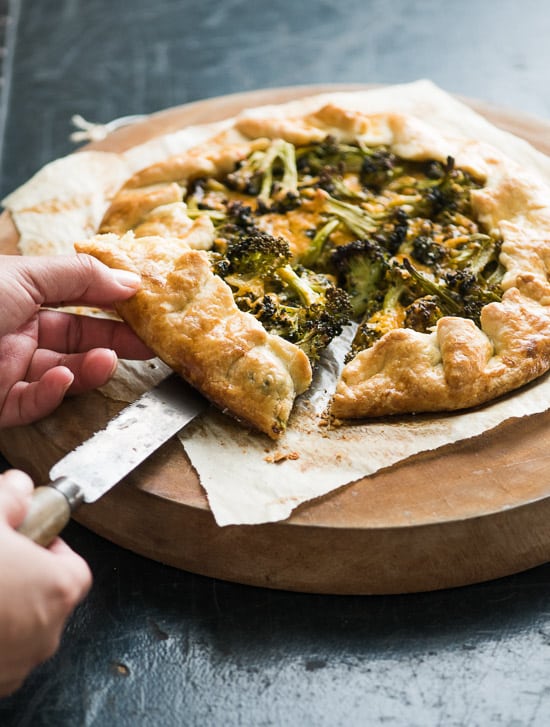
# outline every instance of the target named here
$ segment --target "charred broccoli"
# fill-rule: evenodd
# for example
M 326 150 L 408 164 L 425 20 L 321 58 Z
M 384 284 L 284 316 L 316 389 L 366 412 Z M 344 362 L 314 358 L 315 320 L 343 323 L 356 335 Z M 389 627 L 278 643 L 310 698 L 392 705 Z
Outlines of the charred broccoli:
M 332 265 L 336 271 L 339 285 L 347 291 L 350 297 L 350 302 L 354 318 L 359 319 L 368 311 L 370 311 L 379 304 L 384 281 L 389 262 L 389 253 L 372 239 L 365 238 L 335 248 L 330 259 Z
M 443 278 L 445 284 L 448 290 L 457 294 L 462 302 L 462 315 L 473 320 L 479 325 L 481 310 L 486 304 L 500 300 L 502 296 L 502 291 L 495 278 L 495 282 L 488 283 L 467 268 L 463 270 L 451 271 L 445 271 Z
M 481 309 L 489 303 L 500 300 L 502 296 L 501 282 L 504 270 L 499 261 L 501 242 L 488 235 L 475 234 L 470 236 L 467 243 L 461 248 L 450 250 L 444 261 L 444 267 L 440 268 L 437 282 L 430 279 L 414 268 L 410 262 L 405 263 L 419 286 L 426 294 L 435 296 L 444 315 L 459 315 L 472 319 L 479 326 Z
M 378 230 L 379 223 L 376 218 L 357 205 L 339 200 L 327 195 L 324 205 L 325 211 L 337 218 L 355 235 L 360 239 L 367 237 Z
M 328 135 L 323 141 L 301 147 L 297 151 L 297 167 L 300 175 L 315 178 L 323 178 L 326 182 L 335 174 L 341 174 L 345 172 L 360 172 L 363 163 L 364 153 L 358 145 L 348 144 L 340 142 L 333 136 Z
M 412 242 L 412 249 L 411 254 L 414 259 L 423 264 L 432 267 L 442 262 L 447 256 L 447 250 L 443 244 L 436 241 L 431 237 L 426 235 L 418 235 Z
M 380 283 L 380 293 L 367 309 L 354 337 L 348 358 L 351 358 L 360 351 L 373 345 L 377 340 L 390 331 L 401 326 L 404 319 L 405 306 L 414 300 L 414 296 L 411 292 L 409 287 L 410 279 L 404 268 L 400 265 L 395 263 L 386 265 L 383 277 Z
M 471 190 L 480 186 L 474 178 L 462 169 L 455 167 L 454 157 L 448 157 L 445 164 L 432 160 L 426 165 L 426 170 L 429 174 L 428 178 L 415 181 L 412 185 L 417 193 L 417 200 L 410 200 L 410 213 L 416 216 L 431 219 L 437 219 L 458 213 L 469 215 L 471 211 L 470 206 L 470 194 Z
M 327 283 L 320 293 L 312 287 L 311 272 L 306 276 L 298 276 L 297 288 L 294 281 L 277 293 L 268 293 L 269 301 L 267 307 L 264 301 L 259 318 L 269 332 L 277 334 L 300 347 L 312 361 L 317 360 L 321 352 L 333 338 L 341 334 L 343 329 L 350 321 L 351 314 L 348 297 L 344 290 Z M 315 302 L 308 306 L 303 305 L 304 290 L 307 286 L 317 296 Z
M 291 255 L 288 242 L 281 237 L 276 237 L 254 227 L 235 239 L 231 240 L 226 250 L 226 256 L 229 261 L 232 274 L 247 276 L 257 276 L 263 278 L 271 276 L 276 270 L 289 262 Z
M 397 157 L 385 147 L 377 147 L 377 148 L 365 150 L 365 154 L 360 172 L 360 178 L 363 185 L 373 191 L 378 192 L 394 178 L 402 173 L 403 169 L 400 165 Z
M 333 285 L 326 276 L 315 273 L 300 266 L 294 268 L 290 263 L 290 250 L 287 242 L 282 238 L 273 236 L 256 228 L 249 228 L 247 232 L 228 242 L 224 251 L 212 254 L 214 271 L 223 278 L 232 288 L 235 301 L 239 308 L 256 316 L 267 330 L 296 344 L 313 360 L 317 359 L 322 351 L 334 337 L 342 332 L 343 326 L 349 322 L 351 313 L 348 295 Z
M 282 139 L 274 139 L 264 151 L 256 150 L 244 160 L 239 163 L 234 171 L 227 176 L 225 181 L 229 188 L 256 197 L 261 205 L 268 208 L 275 203 L 291 206 L 299 202 L 298 181 L 298 175 L 294 145 Z
M 502 276 L 503 270 L 499 263 L 499 256 L 501 244 L 488 235 L 479 233 L 471 235 L 466 244 L 451 251 L 450 256 L 450 267 L 457 269 L 467 269 L 477 277 L 481 276 L 490 282 L 498 282 Z
M 430 295 L 426 295 L 418 298 L 405 308 L 404 315 L 404 327 L 413 329 L 420 332 L 427 332 L 435 326 L 437 322 L 444 314 L 441 308 L 437 296 Z
M 210 254 L 214 271 L 231 286 L 237 306 L 255 316 L 267 329 L 300 346 L 313 360 L 350 319 L 359 324 L 353 347 L 354 354 L 396 327 L 404 327 L 427 333 L 442 316 L 463 316 L 479 322 L 481 310 L 488 302 L 501 299 L 502 266 L 499 261 L 500 242 L 491 235 L 483 234 L 472 216 L 470 193 L 482 183 L 455 165 L 454 159 L 418 161 L 401 159 L 385 146 L 367 147 L 363 142 L 345 143 L 329 136 L 324 141 L 296 147 L 282 138 L 264 142 L 229 173 L 218 179 L 197 179 L 190 185 L 186 200 L 190 216 L 209 215 L 216 229 L 216 241 Z M 288 241 L 260 228 L 296 235 L 292 257 Z M 289 215 L 285 220 L 276 219 L 278 214 Z
M 298 170 L 303 174 L 319 178 L 321 187 L 331 193 L 337 192 L 338 180 L 344 173 L 354 173 L 358 175 L 363 186 L 375 191 L 379 190 L 401 171 L 398 158 L 385 146 L 379 146 L 371 148 L 361 144 L 350 144 L 337 141 L 335 137 L 328 135 L 323 142 L 306 146 L 299 150 L 297 160 Z M 349 188 L 343 188 L 344 195 L 349 192 Z
M 444 281 L 436 282 L 413 266 L 409 259 L 403 258 L 403 265 L 404 268 L 410 276 L 411 286 L 415 286 L 419 292 L 418 298 L 427 295 L 435 298 L 444 315 L 460 315 L 463 313 L 462 308 L 462 302 L 456 292 L 447 288 Z

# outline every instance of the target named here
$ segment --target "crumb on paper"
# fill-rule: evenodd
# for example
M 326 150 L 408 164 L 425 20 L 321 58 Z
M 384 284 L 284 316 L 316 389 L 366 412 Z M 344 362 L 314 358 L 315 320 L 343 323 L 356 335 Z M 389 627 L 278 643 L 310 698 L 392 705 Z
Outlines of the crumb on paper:
M 298 460 L 300 456 L 298 452 L 295 451 L 285 452 L 279 450 L 274 452 L 267 455 L 264 460 L 269 463 L 273 463 L 277 464 L 287 460 Z

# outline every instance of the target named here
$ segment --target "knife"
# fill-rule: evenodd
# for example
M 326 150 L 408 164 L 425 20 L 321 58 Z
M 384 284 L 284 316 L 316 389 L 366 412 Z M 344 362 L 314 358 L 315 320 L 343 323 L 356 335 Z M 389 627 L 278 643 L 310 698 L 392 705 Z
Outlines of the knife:
M 48 546 L 67 524 L 73 511 L 82 503 L 93 503 L 113 487 L 165 442 L 199 414 L 207 408 L 208 401 L 176 374 L 171 374 L 156 386 L 125 408 L 102 429 L 58 461 L 49 472 L 50 483 L 35 488 L 29 510 L 18 531 L 42 546 Z

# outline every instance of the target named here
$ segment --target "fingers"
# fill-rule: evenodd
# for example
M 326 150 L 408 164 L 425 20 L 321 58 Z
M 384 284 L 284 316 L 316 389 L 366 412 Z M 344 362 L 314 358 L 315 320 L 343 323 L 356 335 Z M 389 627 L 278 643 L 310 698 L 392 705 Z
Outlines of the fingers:
M 91 574 L 87 564 L 62 541 L 58 538 L 48 551 L 15 531 L 0 527 L 0 572 L 2 576 L 2 597 L 0 601 L 0 696 L 5 696 L 18 688 L 31 670 L 40 663 L 52 656 L 58 648 L 63 630 L 70 615 L 89 590 L 91 583 Z
M 118 360 L 116 354 L 108 349 L 94 349 L 85 353 L 65 355 L 50 351 L 39 350 L 35 352 L 27 372 L 28 381 L 19 381 L 5 393 L 3 404 L 0 410 L 0 427 L 18 426 L 28 424 L 48 415 L 58 407 L 67 393 L 78 394 L 100 387 L 107 383 L 115 372 Z
M 23 520 L 29 506 L 33 488 L 33 483 L 30 477 L 21 471 L 15 470 L 9 470 L 0 475 L 0 516 L 10 527 L 15 528 L 19 526 Z
M 16 529 L 22 522 L 29 506 L 34 488 L 32 479 L 24 472 L 17 470 L 8 470 L 0 475 L 0 515 L 11 528 Z M 69 601 L 71 610 L 86 594 L 91 584 L 91 574 L 88 566 L 85 561 L 70 548 L 61 538 L 57 537 L 48 548 L 49 552 L 56 560 L 56 567 L 65 571 L 69 578 L 71 585 L 69 590 L 66 583 L 62 581 L 58 587 L 64 591 L 64 598 Z
M 110 379 L 116 370 L 117 354 L 124 358 L 147 359 L 154 355 L 123 322 L 118 321 L 73 315 L 56 311 L 42 311 L 19 328 L 17 333 L 0 336 L 0 359 L 2 374 L 0 385 L 0 426 L 14 426 L 27 424 L 49 414 L 58 406 L 69 389 L 72 395 L 102 386 Z
M 108 382 L 116 370 L 118 360 L 116 355 L 111 349 L 94 349 L 81 354 L 61 354 L 51 351 L 37 350 L 28 369 L 27 376 L 28 381 L 38 381 L 50 370 L 60 367 L 69 369 L 73 377 L 70 388 L 65 390 L 72 394 L 78 394 L 102 386 Z
M 5 427 L 16 426 L 28 424 L 51 413 L 61 402 L 65 394 L 75 379 L 70 369 L 63 367 L 57 367 L 46 371 L 39 380 L 31 383 L 21 381 L 12 386 L 5 396 L 0 413 L 0 426 Z
M 34 654 L 35 665 L 52 656 L 58 648 L 63 629 L 67 620 L 76 607 L 85 597 L 90 589 L 92 582 L 92 575 L 89 567 L 85 560 L 71 549 L 59 536 L 54 541 L 47 550 L 40 549 L 41 555 L 46 561 L 45 566 L 49 572 L 49 576 L 44 585 L 44 596 L 49 614 L 50 628 L 43 636 L 41 649 L 37 649 Z
M 57 537 L 49 547 L 49 552 L 55 557 L 57 565 L 65 569 L 70 581 L 70 592 L 65 591 L 65 597 L 69 595 L 68 602 L 68 608 L 70 612 L 77 604 L 81 602 L 88 592 L 92 583 L 92 575 L 89 567 L 85 560 L 71 549 L 62 539 Z
M 0 256 L 0 294 L 5 301 L 3 316 L 0 325 L 0 335 L 15 330 L 35 313 L 40 306 L 46 304 L 77 303 L 100 306 L 109 305 L 116 300 L 123 300 L 134 294 L 140 285 L 140 277 L 133 272 L 111 269 L 90 256 L 81 254 L 77 255 L 38 257 Z
M 153 358 L 154 354 L 131 330 L 126 324 L 119 321 L 70 314 L 56 311 L 44 310 L 39 313 L 39 323 L 38 346 L 53 351 L 72 353 L 87 351 L 93 348 L 109 348 L 116 352 L 120 358 L 137 359 Z
M 139 276 L 131 271 L 111 269 L 87 254 L 65 256 L 22 258 L 21 263 L 25 276 L 34 289 L 35 298 L 40 304 L 77 303 L 84 303 L 92 305 L 102 305 L 127 298 L 134 294 L 141 284 Z

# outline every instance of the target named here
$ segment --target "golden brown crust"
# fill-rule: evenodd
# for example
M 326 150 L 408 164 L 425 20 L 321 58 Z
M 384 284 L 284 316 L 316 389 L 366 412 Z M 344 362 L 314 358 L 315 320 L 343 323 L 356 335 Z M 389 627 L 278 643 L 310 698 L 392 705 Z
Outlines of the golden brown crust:
M 150 212 L 162 206 L 182 200 L 182 190 L 176 183 L 159 185 L 137 189 L 122 189 L 118 194 L 110 207 L 108 219 L 101 224 L 101 233 L 114 233 L 121 234 L 140 225 Z
M 125 183 L 124 189 L 138 189 L 158 184 L 162 185 L 172 182 L 177 182 L 201 176 L 211 176 L 231 170 L 237 160 L 244 157 L 251 149 L 250 141 L 241 144 L 229 142 L 226 134 L 222 134 L 216 139 L 206 145 L 201 145 L 183 154 L 174 156 L 146 168 L 138 172 Z M 251 147 L 257 146 L 259 142 L 255 142 Z
M 332 414 L 339 418 L 360 418 L 400 413 L 455 410 L 482 404 L 517 388 L 541 375 L 550 367 L 550 314 L 544 309 L 514 289 L 510 289 L 501 302 L 488 304 L 482 311 L 482 331 L 471 320 L 455 317 L 445 317 L 439 320 L 436 331 L 428 335 L 408 329 L 398 329 L 387 334 L 371 348 L 359 353 L 344 369 L 332 401 Z
M 122 238 L 116 235 L 100 235 L 76 245 L 76 250 L 93 255 L 111 267 L 131 270 L 142 275 L 142 287 L 134 297 L 117 305 L 117 311 L 152 349 L 171 367 L 221 408 L 274 438 L 280 435 L 284 429 L 296 395 L 304 391 L 311 383 L 311 368 L 306 355 L 295 346 L 267 333 L 254 317 L 240 311 L 234 303 L 230 288 L 217 276 L 212 273 L 206 254 L 175 238 L 163 237 L 135 237 L 130 233 Z
M 169 211 L 157 199 L 178 187 L 181 191 L 193 176 L 219 173 L 230 168 L 231 162 L 276 136 L 297 144 L 323 139 L 329 132 L 342 140 L 358 138 L 369 144 L 388 144 L 399 157 L 419 160 L 432 158 L 444 161 L 451 155 L 459 166 L 484 180 L 483 188 L 472 193 L 472 207 L 479 222 L 503 239 L 501 262 L 506 270 L 502 288 L 506 291 L 502 302 L 489 304 L 481 314 L 481 330 L 470 321 L 456 317 L 440 319 L 435 332 L 424 334 L 405 329 L 389 332 L 371 349 L 361 352 L 345 367 L 333 400 L 332 413 L 339 418 L 377 416 L 401 412 L 451 410 L 480 404 L 512 390 L 544 373 L 550 366 L 550 330 L 548 308 L 550 304 L 550 191 L 543 183 L 531 178 L 496 149 L 473 140 L 445 135 L 415 117 L 396 114 L 370 115 L 328 104 L 313 112 L 292 117 L 284 114 L 255 112 L 236 119 L 231 144 L 224 135 L 196 147 L 192 152 L 151 167 L 134 176 L 117 196 L 102 222 L 101 231 L 169 234 L 184 238 L 187 233 L 182 207 Z M 216 339 L 221 346 L 222 335 L 233 335 L 225 322 L 217 328 Z M 201 338 L 205 335 L 201 326 L 196 326 Z M 233 141 L 240 133 L 242 141 Z
M 152 220 L 157 210 L 163 210 L 166 205 L 178 203 L 185 209 L 182 201 L 187 181 L 203 176 L 214 176 L 229 171 L 239 159 L 243 158 L 253 149 L 265 147 L 267 141 L 263 139 L 238 143 L 230 142 L 226 134 L 222 134 L 208 144 L 198 146 L 185 154 L 174 156 L 150 166 L 134 174 L 119 191 L 112 201 L 100 224 L 98 232 L 122 234 L 133 229 L 136 235 L 157 234 L 148 230 L 144 231 L 140 229 L 143 222 Z M 171 223 L 165 214 L 164 220 L 165 228 L 162 232 L 179 237 L 181 230 L 181 215 L 175 216 Z

